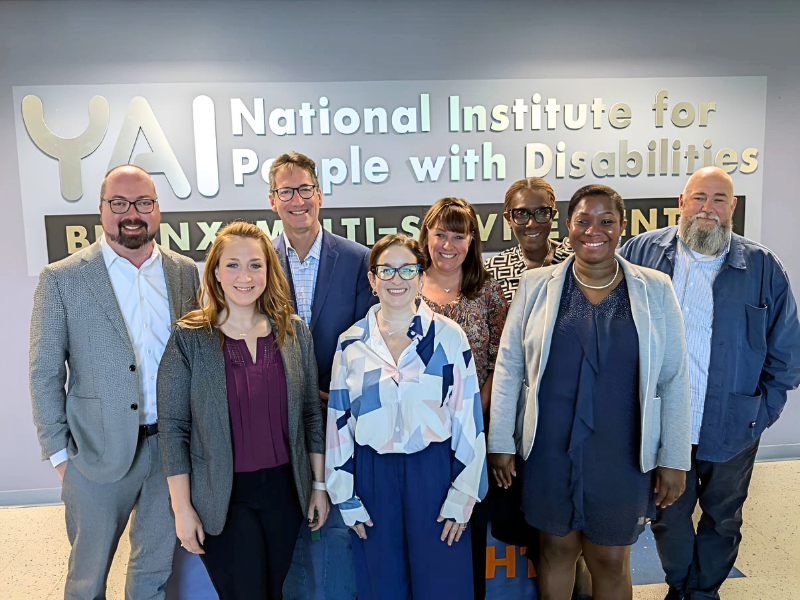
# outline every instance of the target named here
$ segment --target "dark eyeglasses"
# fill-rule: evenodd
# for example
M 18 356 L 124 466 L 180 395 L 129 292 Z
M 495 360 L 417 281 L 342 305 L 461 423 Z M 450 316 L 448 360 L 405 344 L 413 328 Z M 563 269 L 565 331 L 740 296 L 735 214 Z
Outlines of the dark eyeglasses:
M 392 267 L 388 265 L 374 265 L 369 269 L 377 278 L 386 281 L 391 280 L 394 276 L 397 272 L 403 280 L 411 280 L 420 272 L 420 264 L 406 264 L 399 267 Z
M 153 212 L 157 199 L 140 199 L 133 201 L 122 199 L 101 199 L 101 201 L 108 203 L 113 213 L 118 214 L 124 214 L 128 212 L 131 205 L 134 205 L 137 211 L 141 214 L 147 214 Z
M 549 206 L 544 206 L 536 209 L 532 212 L 526 209 L 512 209 L 510 212 L 512 221 L 518 225 L 527 225 L 532 217 L 536 223 L 543 224 L 548 223 L 553 218 L 554 208 Z
M 293 198 L 295 191 L 303 199 L 310 199 L 313 197 L 314 193 L 318 186 L 314 185 L 303 185 L 295 188 L 289 187 L 284 187 L 270 190 L 283 202 L 289 202 Z

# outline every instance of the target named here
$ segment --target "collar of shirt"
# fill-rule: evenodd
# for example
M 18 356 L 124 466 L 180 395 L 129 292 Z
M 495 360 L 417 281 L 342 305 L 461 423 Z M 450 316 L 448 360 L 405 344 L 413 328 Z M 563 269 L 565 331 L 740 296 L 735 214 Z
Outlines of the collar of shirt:
M 434 313 L 426 303 L 419 298 L 416 300 L 417 310 L 415 315 L 412 319 L 406 335 L 414 342 L 418 342 L 426 336 L 434 320 Z M 371 307 L 367 314 L 367 331 L 364 337 L 366 344 L 375 351 L 379 347 L 385 347 L 386 345 L 380 333 L 377 322 L 377 314 L 380 310 L 380 304 L 376 304 Z
M 107 241 L 105 235 L 103 235 L 100 240 L 100 245 L 106 267 L 108 270 L 117 259 L 126 261 L 132 266 L 132 264 L 118 254 L 114 250 Z M 161 261 L 161 254 L 158 243 L 154 243 L 153 247 L 153 251 L 150 257 L 142 264 L 141 269 L 145 268 L 157 261 Z
M 321 227 L 305 259 L 312 258 L 319 260 L 321 255 L 321 248 L 323 232 Z M 285 232 L 283 234 L 287 252 L 290 250 L 299 258 L 295 249 L 293 248 L 289 239 Z

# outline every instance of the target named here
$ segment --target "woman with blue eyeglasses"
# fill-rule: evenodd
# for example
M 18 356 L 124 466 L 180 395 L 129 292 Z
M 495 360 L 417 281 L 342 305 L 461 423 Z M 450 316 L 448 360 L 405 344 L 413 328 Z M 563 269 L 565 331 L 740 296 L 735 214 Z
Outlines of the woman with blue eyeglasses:
M 381 303 L 372 307 L 365 317 L 341 335 L 333 364 L 328 408 L 326 454 L 326 487 L 333 503 L 339 505 L 343 519 L 351 527 L 358 598 L 388 600 L 471 599 L 473 595 L 471 547 L 468 525 L 475 504 L 483 498 L 488 487 L 485 456 L 485 437 L 475 362 L 465 333 L 453 320 L 433 312 L 420 297 L 422 253 L 416 241 L 397 233 L 380 239 L 371 250 L 369 281 Z

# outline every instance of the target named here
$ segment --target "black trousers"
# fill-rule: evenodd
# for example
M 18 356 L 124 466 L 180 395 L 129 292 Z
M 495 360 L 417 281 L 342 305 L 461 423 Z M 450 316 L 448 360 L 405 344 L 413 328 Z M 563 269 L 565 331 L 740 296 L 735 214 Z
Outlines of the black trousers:
M 719 599 L 718 590 L 734 566 L 741 538 L 742 508 L 747 496 L 758 445 L 758 440 L 752 446 L 725 462 L 711 462 L 696 459 L 697 445 L 692 448 L 692 469 L 687 473 L 686 491 L 674 504 L 665 509 L 657 509 L 656 519 L 651 525 L 668 585 L 688 600 Z M 696 532 L 691 518 L 698 501 L 702 511 Z
M 293 551 L 303 517 L 296 491 L 290 464 L 273 468 L 244 473 L 235 473 L 229 510 L 223 531 L 217 536 L 206 535 L 202 558 L 220 600 L 281 600 L 282 588 L 292 560 Z

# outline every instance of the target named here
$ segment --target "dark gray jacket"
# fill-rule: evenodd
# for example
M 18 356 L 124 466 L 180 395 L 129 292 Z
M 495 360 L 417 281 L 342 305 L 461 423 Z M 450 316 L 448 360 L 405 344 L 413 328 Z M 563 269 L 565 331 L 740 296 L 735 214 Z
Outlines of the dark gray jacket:
M 217 535 L 222 531 L 228 510 L 233 480 L 233 455 L 226 382 L 226 369 L 218 329 L 194 329 L 175 326 L 160 363 L 157 385 L 159 424 L 158 434 L 165 476 L 190 474 L 191 500 L 207 534 Z M 325 449 L 319 398 L 316 366 L 311 335 L 303 321 L 296 317 L 293 322 L 297 338 L 288 335 L 280 351 L 286 375 L 291 466 L 303 514 L 307 511 L 310 499 L 312 476 L 309 453 L 324 454 Z

